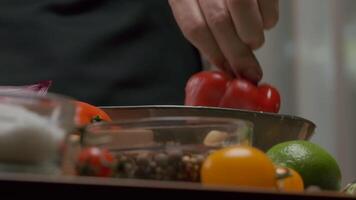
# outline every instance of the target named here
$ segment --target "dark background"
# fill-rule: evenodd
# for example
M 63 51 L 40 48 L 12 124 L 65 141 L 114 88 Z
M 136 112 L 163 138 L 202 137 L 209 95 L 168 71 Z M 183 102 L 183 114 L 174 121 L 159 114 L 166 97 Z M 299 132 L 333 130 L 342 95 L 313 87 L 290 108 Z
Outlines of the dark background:
M 53 85 L 49 92 L 61 93 L 97 105 L 132 105 L 165 104 L 183 104 L 185 83 L 191 74 L 201 69 L 201 63 L 198 53 L 184 38 L 177 26 L 170 9 L 167 0 L 0 0 L 0 85 L 18 85 L 35 83 L 41 80 L 53 80 Z

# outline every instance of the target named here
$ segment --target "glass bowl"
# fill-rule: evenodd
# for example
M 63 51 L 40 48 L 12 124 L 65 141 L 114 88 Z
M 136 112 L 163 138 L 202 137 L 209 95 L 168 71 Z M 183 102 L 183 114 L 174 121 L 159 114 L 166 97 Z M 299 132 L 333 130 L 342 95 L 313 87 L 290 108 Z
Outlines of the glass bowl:
M 261 150 L 266 151 L 275 145 L 284 142 L 292 140 L 309 140 L 315 133 L 316 126 L 312 121 L 296 116 L 271 113 L 257 112 L 243 110 L 223 108 L 188 106 L 166 105 L 148 105 L 146 106 L 113 106 L 101 107 L 104 111 L 110 115 L 111 119 L 116 121 L 125 120 L 135 120 L 148 117 L 185 116 L 193 116 L 223 118 L 230 118 L 250 121 L 254 126 L 253 145 Z
M 107 123 L 100 123 L 87 126 L 82 137 L 82 148 L 76 156 L 75 165 L 77 175 L 90 176 L 107 176 L 121 178 L 146 179 L 173 181 L 181 181 L 200 182 L 200 167 L 207 155 L 218 149 L 238 144 L 251 145 L 252 133 L 253 128 L 250 122 L 242 120 L 226 118 L 196 117 L 161 117 L 159 118 L 148 118 L 137 120 L 128 120 L 119 122 Z M 93 163 L 94 157 L 103 152 L 101 163 Z M 111 169 L 110 173 L 103 173 L 102 169 Z
M 57 174 L 61 172 L 61 161 L 63 153 L 65 141 L 69 133 L 73 131 L 74 127 L 75 106 L 72 100 L 66 97 L 54 94 L 49 94 L 45 96 L 40 96 L 30 92 L 15 93 L 9 92 L 0 92 L 0 172 L 34 173 L 47 174 Z

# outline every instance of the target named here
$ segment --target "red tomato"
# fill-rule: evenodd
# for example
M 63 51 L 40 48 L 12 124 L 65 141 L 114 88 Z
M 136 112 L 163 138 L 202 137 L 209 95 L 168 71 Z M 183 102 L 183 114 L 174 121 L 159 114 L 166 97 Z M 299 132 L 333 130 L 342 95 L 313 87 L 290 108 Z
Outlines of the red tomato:
M 244 79 L 238 78 L 234 79 L 221 72 L 213 71 L 204 71 L 193 75 L 188 81 L 185 90 L 186 95 L 185 98 L 185 105 L 194 106 L 202 106 L 219 107 L 241 109 L 256 111 L 271 112 L 278 113 L 279 111 L 281 98 L 276 88 L 266 84 L 256 85 Z
M 79 155 L 77 160 L 76 167 L 77 172 L 79 175 L 88 176 L 109 177 L 113 176 L 114 174 L 117 162 L 115 156 L 106 149 L 102 149 L 95 147 L 89 147 L 91 148 L 86 148 L 81 151 Z
M 270 85 L 264 84 L 263 84 L 258 87 L 260 97 L 258 102 L 259 106 L 259 110 L 262 110 L 266 112 L 272 112 L 276 113 L 279 111 L 280 107 L 280 102 L 281 100 L 279 92 L 278 93 L 277 89 Z
M 209 72 L 202 72 L 192 76 L 188 82 L 185 90 L 186 94 L 185 104 L 188 105 L 211 106 L 215 106 L 219 104 L 222 96 L 223 96 L 226 90 L 228 82 L 232 79 L 225 74 L 221 72 L 217 72 L 213 73 Z
M 259 92 L 255 85 L 245 80 L 241 79 L 236 79 L 231 82 L 230 83 L 227 90 L 221 100 L 220 105 L 221 107 L 232 108 L 241 108 L 249 110 L 258 110 L 258 106 Z

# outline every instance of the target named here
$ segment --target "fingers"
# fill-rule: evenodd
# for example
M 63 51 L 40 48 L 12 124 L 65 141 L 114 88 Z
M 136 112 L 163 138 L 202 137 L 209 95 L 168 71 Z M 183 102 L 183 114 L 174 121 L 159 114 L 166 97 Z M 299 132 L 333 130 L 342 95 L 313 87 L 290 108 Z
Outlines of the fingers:
M 252 51 L 263 45 L 264 41 L 264 30 L 273 27 L 278 20 L 278 0 L 169 0 L 170 5 L 177 22 L 185 37 L 212 63 L 227 72 L 233 71 L 236 76 L 242 76 L 252 81 L 258 82 L 262 77 L 262 71 L 259 64 Z
M 242 75 L 244 77 L 252 81 L 257 82 L 261 79 L 262 75 L 262 71 L 258 63 L 251 50 L 240 38 L 236 31 L 229 11 L 227 7 L 226 1 L 218 0 L 199 0 L 200 7 L 207 23 L 217 43 L 226 59 L 228 60 L 229 68 L 231 68 L 236 76 Z
M 225 58 L 218 45 L 206 22 L 197 0 L 169 0 L 169 3 L 172 9 L 175 18 L 178 24 L 184 35 L 212 64 L 224 69 L 225 63 Z
M 262 16 L 263 25 L 265 29 L 270 29 L 274 27 L 277 23 L 279 18 L 279 1 L 277 0 L 258 0 L 259 4 L 260 11 Z
M 257 0 L 227 0 L 227 6 L 232 17 L 237 33 L 241 39 L 244 43 L 248 44 L 251 49 L 256 49 L 262 46 L 264 42 L 263 21 L 260 13 L 259 6 Z M 269 1 L 265 0 L 263 1 Z

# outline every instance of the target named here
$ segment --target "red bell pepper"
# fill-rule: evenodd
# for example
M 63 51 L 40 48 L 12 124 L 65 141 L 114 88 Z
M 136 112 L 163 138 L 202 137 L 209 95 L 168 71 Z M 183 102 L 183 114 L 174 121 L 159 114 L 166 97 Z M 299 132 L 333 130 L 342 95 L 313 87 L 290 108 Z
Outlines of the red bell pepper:
M 278 113 L 280 108 L 280 96 L 278 90 L 267 84 L 256 85 L 244 79 L 238 78 L 233 78 L 221 72 L 215 71 L 204 71 L 193 75 L 188 81 L 185 90 L 186 95 L 185 100 L 185 105 L 194 106 L 200 106 L 217 107 L 241 109 L 256 111 L 271 112 Z

